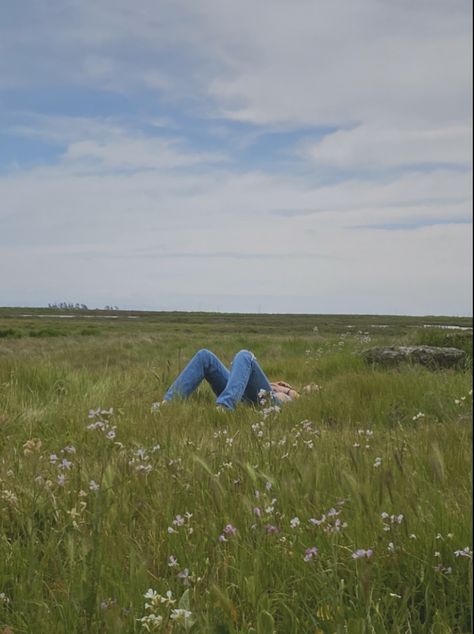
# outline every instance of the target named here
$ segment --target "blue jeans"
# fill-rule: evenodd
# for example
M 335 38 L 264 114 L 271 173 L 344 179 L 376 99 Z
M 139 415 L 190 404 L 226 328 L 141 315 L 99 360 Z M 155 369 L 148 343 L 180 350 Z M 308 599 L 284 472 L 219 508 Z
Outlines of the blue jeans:
M 231 410 L 235 409 L 238 402 L 242 401 L 258 404 L 258 394 L 260 390 L 264 390 L 272 394 L 270 383 L 257 362 L 254 354 L 246 350 L 239 351 L 234 358 L 229 371 L 215 354 L 206 349 L 201 349 L 195 355 L 173 383 L 164 396 L 164 400 L 168 401 L 176 396 L 187 397 L 199 386 L 203 379 L 207 380 L 217 397 L 216 404 Z

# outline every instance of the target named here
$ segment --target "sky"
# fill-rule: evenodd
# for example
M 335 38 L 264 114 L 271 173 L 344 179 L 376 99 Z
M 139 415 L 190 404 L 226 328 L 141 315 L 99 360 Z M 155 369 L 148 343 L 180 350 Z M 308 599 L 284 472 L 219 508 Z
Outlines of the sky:
M 66 301 L 97 307 L 114 304 L 124 309 L 248 312 L 472 315 L 472 6 L 468 0 L 166 0 L 2 0 L 0 7 L 0 306 L 39 306 Z

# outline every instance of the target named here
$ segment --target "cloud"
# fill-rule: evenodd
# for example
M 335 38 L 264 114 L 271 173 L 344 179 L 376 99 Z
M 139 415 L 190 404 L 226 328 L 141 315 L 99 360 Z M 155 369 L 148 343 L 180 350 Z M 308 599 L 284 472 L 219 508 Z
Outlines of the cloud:
M 178 302 L 201 295 L 208 298 L 222 294 L 221 310 L 235 308 L 236 300 L 224 296 L 251 297 L 240 309 L 255 309 L 256 298 L 261 309 L 325 312 L 355 312 L 359 311 L 425 313 L 443 305 L 451 308 L 435 312 L 469 312 L 470 239 L 465 227 L 454 223 L 469 204 L 470 190 L 464 174 L 448 170 L 400 175 L 382 183 L 357 179 L 331 185 L 310 185 L 297 175 L 271 174 L 256 170 L 242 171 L 231 164 L 200 163 L 196 172 L 186 166 L 194 164 L 194 151 L 182 149 L 179 162 L 168 164 L 167 148 L 157 145 L 154 160 L 145 160 L 149 154 L 134 154 L 122 140 L 135 137 L 133 131 L 114 128 L 113 134 L 101 136 L 103 152 L 95 156 L 87 150 L 77 155 L 70 150 L 82 142 L 75 133 L 58 163 L 7 173 L 0 178 L 0 195 L 3 201 L 0 219 L 1 252 L 0 269 L 14 271 L 14 276 L 3 276 L 0 283 L 5 301 L 13 304 L 26 283 L 49 302 L 67 295 L 89 304 L 145 305 Z M 407 218 L 433 219 L 453 223 L 407 231 L 381 232 L 371 227 L 354 231 L 352 227 L 384 222 L 402 222 Z M 297 215 L 274 215 L 292 208 L 309 212 Z M 135 168 L 124 173 L 118 169 L 126 159 Z M 210 308 L 217 304 L 201 301 L 198 305 Z M 95 169 L 97 159 L 108 168 Z
M 13 304 L 23 297 L 42 303 L 70 296 L 80 302 L 104 304 L 255 309 L 325 312 L 471 313 L 471 242 L 467 229 L 472 207 L 471 144 L 471 5 L 467 1 L 421 0 L 417 3 L 364 0 L 356 3 L 306 0 L 219 1 L 147 0 L 134 6 L 127 0 L 54 0 L 44 3 L 27 1 L 28 12 L 18 4 L 0 10 L 0 112 L 6 120 L 2 140 L 9 139 L 11 158 L 0 177 L 0 270 L 14 273 L 0 275 L 2 301 Z M 55 149 L 30 162 L 17 158 L 17 147 L 29 143 Z
M 466 166 L 471 163 L 472 153 L 472 139 L 469 125 L 452 126 L 427 129 L 412 129 L 401 126 L 397 128 L 371 124 L 364 124 L 350 130 L 339 130 L 326 136 L 316 144 L 310 144 L 305 149 L 305 155 L 317 164 L 342 168 L 350 167 L 354 168 L 398 166 L 411 167 L 421 164 L 448 164 Z

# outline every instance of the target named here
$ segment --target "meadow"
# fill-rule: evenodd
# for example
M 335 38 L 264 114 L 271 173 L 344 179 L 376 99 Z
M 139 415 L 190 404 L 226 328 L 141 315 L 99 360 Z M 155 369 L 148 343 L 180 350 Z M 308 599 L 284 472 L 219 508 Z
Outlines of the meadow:
M 328 315 L 234 315 L 187 313 L 66 312 L 43 309 L 0 309 L 0 632 L 7 634 L 182 632 L 232 634 L 471 632 L 472 620 L 472 332 L 442 326 L 473 327 L 468 318 Z M 234 412 L 217 412 L 209 386 L 203 385 L 190 400 L 158 406 L 166 388 L 193 353 L 205 346 L 228 362 L 239 349 L 252 349 L 271 380 L 285 379 L 299 389 L 313 383 L 312 390 L 278 412 L 242 405 Z M 465 369 L 432 371 L 413 364 L 391 369 L 367 366 L 358 353 L 376 344 L 412 344 L 457 345 L 469 353 Z

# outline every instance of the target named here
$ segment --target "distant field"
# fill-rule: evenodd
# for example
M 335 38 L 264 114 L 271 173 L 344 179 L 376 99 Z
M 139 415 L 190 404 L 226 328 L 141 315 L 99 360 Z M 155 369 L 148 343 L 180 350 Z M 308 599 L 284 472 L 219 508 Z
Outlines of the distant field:
M 0 632 L 123 633 L 152 631 L 163 632 L 256 633 L 471 632 L 472 556 L 471 502 L 472 478 L 472 318 L 329 315 L 263 315 L 81 311 L 11 308 L 0 310 Z M 201 347 L 211 348 L 228 363 L 241 347 L 252 350 L 271 379 L 285 379 L 299 388 L 314 382 L 320 388 L 265 418 L 261 410 L 243 405 L 231 414 L 217 413 L 210 390 L 204 384 L 189 401 L 153 406 L 193 353 Z M 466 369 L 431 372 L 416 365 L 389 370 L 366 366 L 358 353 L 371 345 L 414 343 L 462 347 L 468 354 Z

